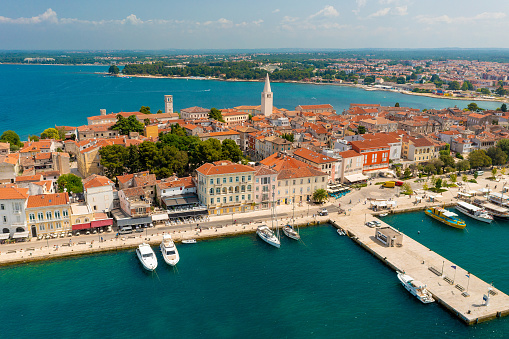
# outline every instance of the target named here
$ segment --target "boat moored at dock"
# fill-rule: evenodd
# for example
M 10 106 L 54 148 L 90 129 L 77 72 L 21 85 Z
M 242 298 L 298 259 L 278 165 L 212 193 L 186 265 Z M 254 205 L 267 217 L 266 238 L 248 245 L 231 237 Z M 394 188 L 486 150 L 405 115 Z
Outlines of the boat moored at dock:
M 283 231 L 286 236 L 292 239 L 296 240 L 300 240 L 300 236 L 298 232 L 291 226 L 290 225 L 286 225 L 283 227 Z
M 163 240 L 160 245 L 160 248 L 163 258 L 168 265 L 174 266 L 178 263 L 180 258 L 179 254 L 174 242 L 169 234 L 165 234 L 163 237 Z
M 431 303 L 435 301 L 431 293 L 426 289 L 426 285 L 420 282 L 415 280 L 411 277 L 403 273 L 398 273 L 397 276 L 403 286 L 413 295 L 419 300 L 423 303 L 428 304 L 426 303 Z
M 474 205 L 482 208 L 485 210 L 490 214 L 495 217 L 505 219 L 509 219 L 509 209 L 506 208 L 495 204 L 484 201 L 477 199 L 476 199 L 471 203 Z
M 136 250 L 136 253 L 140 262 L 145 269 L 150 271 L 154 271 L 157 267 L 158 263 L 157 264 L 157 259 L 154 252 L 149 244 L 143 243 L 141 244 L 140 244 Z
M 280 241 L 273 231 L 267 226 L 263 225 L 258 227 L 256 232 L 259 237 L 264 241 L 269 244 L 275 247 L 280 248 Z
M 491 223 L 493 220 L 493 216 L 489 214 L 486 210 L 482 208 L 468 203 L 463 201 L 458 201 L 455 207 L 457 210 L 466 215 L 472 218 L 482 222 Z
M 454 213 L 439 207 L 431 207 L 426 209 L 425 210 L 425 214 L 439 221 L 455 228 L 462 229 L 466 228 L 466 224 L 462 219 L 457 218 L 457 214 Z

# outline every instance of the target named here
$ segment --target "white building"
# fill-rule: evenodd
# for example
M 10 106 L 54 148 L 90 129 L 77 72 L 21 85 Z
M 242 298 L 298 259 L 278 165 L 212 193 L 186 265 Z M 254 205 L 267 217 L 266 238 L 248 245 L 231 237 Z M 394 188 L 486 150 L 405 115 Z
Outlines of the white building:
M 1 224 L 0 240 L 4 240 L 10 237 L 12 238 L 16 232 L 18 234 L 25 233 L 27 234 L 23 237 L 28 237 L 26 215 L 25 210 L 27 205 L 28 193 L 28 189 L 13 187 L 2 187 L 0 190 L 0 226 Z
M 114 204 L 115 196 L 116 191 L 114 187 L 114 183 L 106 177 L 94 174 L 83 180 L 83 182 L 85 199 L 87 204 L 91 206 L 92 210 L 95 212 L 106 212 L 110 211 L 114 208 Z

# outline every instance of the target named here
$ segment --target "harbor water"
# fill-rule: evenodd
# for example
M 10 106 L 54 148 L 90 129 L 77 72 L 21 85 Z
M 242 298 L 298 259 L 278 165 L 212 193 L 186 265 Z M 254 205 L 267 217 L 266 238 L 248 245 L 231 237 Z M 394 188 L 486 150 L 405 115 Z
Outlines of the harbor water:
M 302 243 L 283 238 L 280 250 L 270 246 L 252 234 L 198 242 L 192 245 L 177 244 L 181 259 L 176 268 L 168 267 L 155 247 L 160 265 L 154 273 L 149 273 L 141 267 L 133 250 L 28 264 L 0 269 L 0 285 L 5 288 L 0 311 L 5 317 L 2 338 L 65 337 L 110 338 L 172 336 L 190 338 L 335 338 L 374 337 L 385 338 L 402 337 L 433 338 L 446 336 L 453 338 L 501 338 L 509 333 L 509 317 L 468 327 L 438 304 L 421 304 L 400 285 L 394 272 L 345 236 L 340 237 L 332 226 L 326 225 L 301 229 Z M 469 219 L 467 228 L 462 232 L 437 223 L 420 212 L 386 217 L 386 221 L 487 281 L 493 281 L 502 291 L 509 291 L 509 262 L 504 256 L 509 227 L 501 224 L 481 225 Z
M 108 66 L 66 66 L 44 65 L 0 65 L 0 117 L 2 122 L 0 132 L 10 129 L 16 131 L 25 141 L 29 134 L 40 134 L 44 129 L 58 125 L 77 126 L 87 124 L 86 117 L 100 114 L 99 110 L 104 108 L 109 113 L 122 111 L 127 112 L 138 111 L 141 106 L 150 106 L 153 113 L 164 109 L 163 96 L 171 93 L 174 97 L 174 107 L 176 111 L 193 106 L 227 108 L 243 105 L 260 105 L 260 94 L 264 85 L 260 82 L 243 82 L 173 79 L 129 78 L 118 78 L 96 72 L 107 72 Z M 366 91 L 362 89 L 342 86 L 284 83 L 273 83 L 274 105 L 279 108 L 294 109 L 298 105 L 331 103 L 339 114 L 349 107 L 350 103 L 366 103 L 393 106 L 397 102 L 404 106 L 422 109 L 454 107 L 465 108 L 470 101 L 431 98 L 384 91 Z M 488 102 L 477 102 L 480 107 L 491 109 L 499 107 L 500 103 Z

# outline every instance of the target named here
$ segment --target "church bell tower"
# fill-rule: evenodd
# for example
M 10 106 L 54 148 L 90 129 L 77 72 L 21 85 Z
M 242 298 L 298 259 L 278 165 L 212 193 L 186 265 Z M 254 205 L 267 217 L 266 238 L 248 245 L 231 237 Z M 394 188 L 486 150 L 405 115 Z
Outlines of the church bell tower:
M 273 94 L 271 90 L 268 72 L 265 80 L 265 84 L 263 92 L 261 94 L 261 114 L 267 117 L 271 115 L 273 111 Z

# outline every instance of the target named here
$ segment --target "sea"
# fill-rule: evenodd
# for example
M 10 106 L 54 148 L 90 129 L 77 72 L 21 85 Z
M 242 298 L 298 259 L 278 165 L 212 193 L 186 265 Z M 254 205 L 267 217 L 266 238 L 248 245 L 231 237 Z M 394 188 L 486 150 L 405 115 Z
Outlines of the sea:
M 165 264 L 159 251 L 154 247 L 160 265 L 153 273 L 145 271 L 139 263 L 134 250 L 129 250 L 0 268 L 0 284 L 3 288 L 0 312 L 4 317 L 1 338 L 79 337 L 84 338 L 135 338 L 158 337 L 203 338 L 407 338 L 505 338 L 509 332 L 509 318 L 502 318 L 468 327 L 438 304 L 422 304 L 402 287 L 394 272 L 347 237 L 338 235 L 331 225 L 300 228 L 302 242 L 283 237 L 280 250 L 260 241 L 255 234 L 199 241 L 195 244 L 177 244 L 181 259 L 175 269 Z M 505 292 L 509 292 L 509 260 L 507 254 L 508 223 L 496 221 L 490 225 L 467 219 L 467 229 L 461 230 L 453 229 L 428 217 L 422 212 L 388 216 L 383 220 Z M 457 276 L 456 280 L 466 286 L 466 277 Z
M 150 106 L 153 113 L 164 109 L 164 95 L 173 94 L 175 111 L 194 106 L 224 108 L 231 108 L 242 105 L 260 105 L 263 82 L 226 81 L 189 79 L 120 78 L 107 75 L 108 66 L 16 65 L 0 64 L 0 133 L 5 130 L 15 130 L 23 140 L 27 140 L 30 134 L 39 134 L 45 129 L 57 125 L 78 126 L 87 124 L 86 117 L 100 114 L 100 109 L 105 109 L 110 113 L 138 111 L 141 106 Z M 402 106 L 424 109 L 438 109 L 457 106 L 464 109 L 470 101 L 431 98 L 384 91 L 366 91 L 362 89 L 343 86 L 286 83 L 272 83 L 271 87 L 274 94 L 274 107 L 294 110 L 297 105 L 320 104 L 332 104 L 339 114 L 352 103 L 366 103 L 393 106 L 398 102 Z M 481 108 L 493 109 L 500 107 L 499 103 L 482 101 L 477 103 Z

